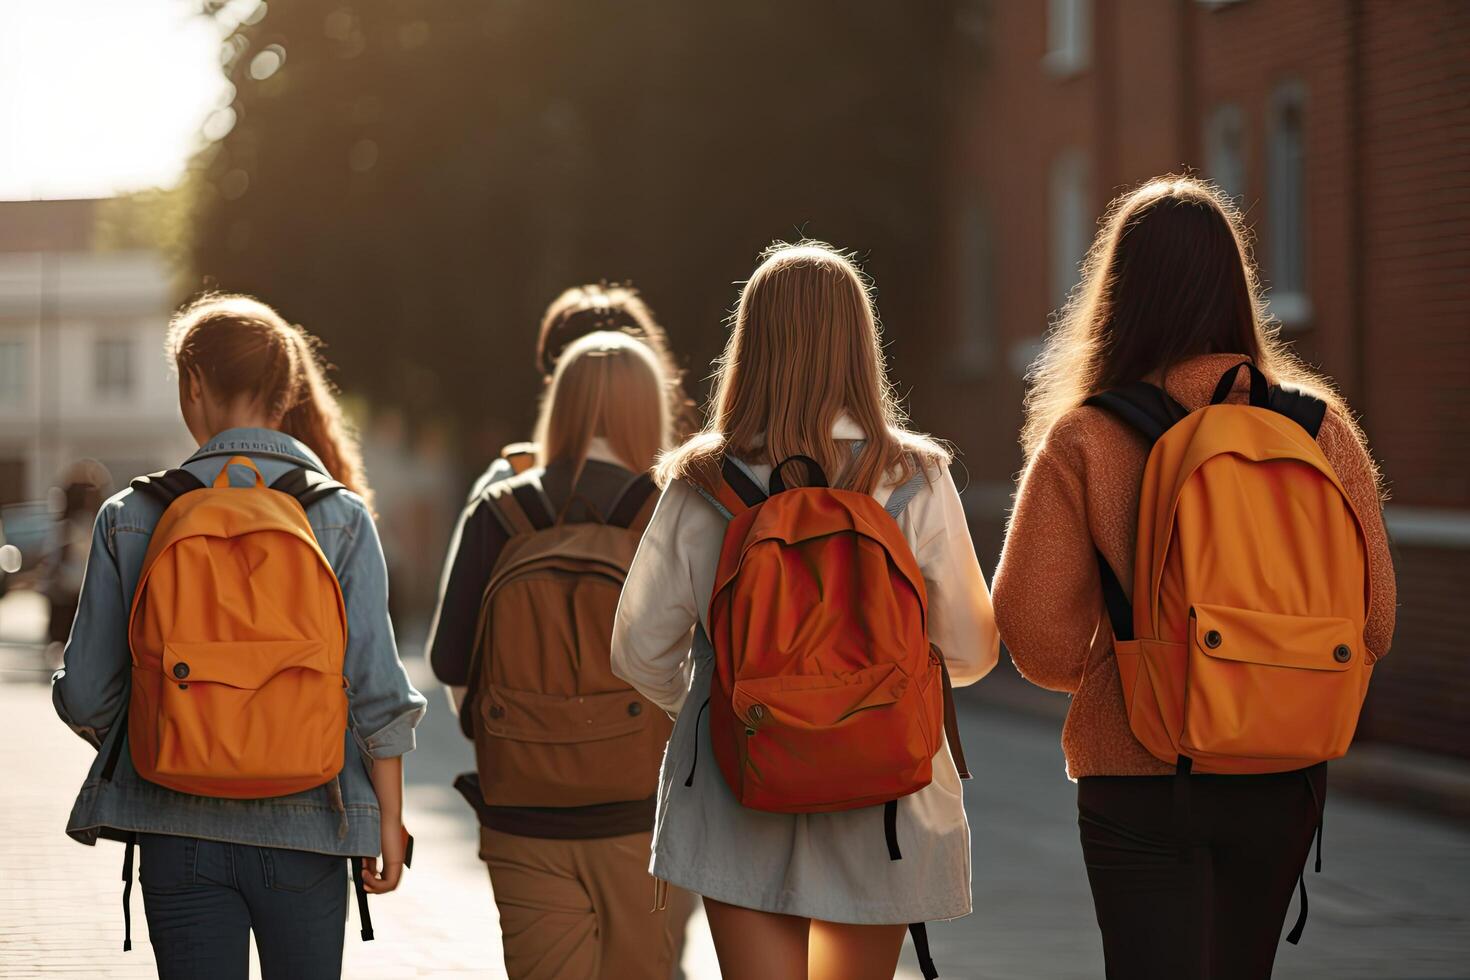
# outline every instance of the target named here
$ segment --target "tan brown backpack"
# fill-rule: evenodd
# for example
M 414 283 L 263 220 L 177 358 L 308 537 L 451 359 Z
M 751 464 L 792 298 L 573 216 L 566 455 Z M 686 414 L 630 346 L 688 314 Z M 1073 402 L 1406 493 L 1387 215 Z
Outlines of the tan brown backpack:
M 660 763 L 672 726 L 666 714 L 611 673 L 611 635 L 620 592 L 654 503 L 654 485 L 646 473 L 632 479 L 604 518 L 583 500 L 594 520 L 569 522 L 558 515 L 541 485 L 543 470 L 535 469 L 493 485 L 488 491 L 492 508 L 510 536 L 493 569 L 482 600 L 470 683 L 478 770 L 485 802 L 495 806 L 570 807 L 646 799 L 656 792 Z

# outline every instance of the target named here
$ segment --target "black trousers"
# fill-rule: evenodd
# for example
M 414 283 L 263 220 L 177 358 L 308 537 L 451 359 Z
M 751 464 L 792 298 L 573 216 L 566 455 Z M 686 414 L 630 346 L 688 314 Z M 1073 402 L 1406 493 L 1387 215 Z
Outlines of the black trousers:
M 1108 980 L 1265 980 L 1270 977 L 1283 923 L 1309 852 L 1325 797 L 1326 764 L 1288 773 L 1244 776 L 1097 776 L 1080 778 L 1078 792 L 1080 838 L 1103 941 Z M 1175 779 L 1188 781 L 1183 793 Z

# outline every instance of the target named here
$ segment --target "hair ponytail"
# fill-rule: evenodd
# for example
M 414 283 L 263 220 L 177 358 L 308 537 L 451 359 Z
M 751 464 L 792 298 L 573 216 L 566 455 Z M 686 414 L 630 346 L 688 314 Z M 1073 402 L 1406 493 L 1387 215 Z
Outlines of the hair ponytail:
M 167 351 L 181 378 L 196 371 L 214 394 L 222 398 L 250 397 L 258 401 L 280 430 L 302 442 L 319 457 L 328 474 L 362 497 L 371 509 L 373 496 L 367 482 L 357 439 L 345 419 L 326 374 L 316 339 L 283 319 L 273 308 L 249 296 L 234 294 L 208 294 L 182 308 L 171 323 Z

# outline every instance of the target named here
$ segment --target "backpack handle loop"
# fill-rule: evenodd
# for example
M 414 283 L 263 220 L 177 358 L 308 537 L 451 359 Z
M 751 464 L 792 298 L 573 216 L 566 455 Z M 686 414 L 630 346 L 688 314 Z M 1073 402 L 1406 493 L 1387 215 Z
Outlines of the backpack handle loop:
M 826 488 L 830 486 L 823 470 L 818 462 L 806 455 L 794 455 L 783 460 L 775 465 L 770 476 L 769 484 L 772 495 L 783 492 L 788 489 L 782 477 L 783 468 L 793 462 L 805 462 L 808 472 L 808 476 L 816 481 L 808 486 Z
M 1250 393 L 1249 404 L 1254 407 L 1265 408 L 1269 407 L 1269 386 L 1265 376 L 1254 362 L 1247 360 L 1233 366 L 1224 372 L 1215 389 L 1210 404 L 1215 405 L 1222 404 L 1232 391 L 1241 367 L 1247 368 L 1250 373 Z
M 264 485 L 264 478 L 252 460 L 248 457 L 241 455 L 231 457 L 221 469 L 213 483 L 215 489 L 227 488 L 231 486 L 229 471 L 232 466 L 241 466 L 250 470 L 254 475 L 254 486 L 258 488 Z

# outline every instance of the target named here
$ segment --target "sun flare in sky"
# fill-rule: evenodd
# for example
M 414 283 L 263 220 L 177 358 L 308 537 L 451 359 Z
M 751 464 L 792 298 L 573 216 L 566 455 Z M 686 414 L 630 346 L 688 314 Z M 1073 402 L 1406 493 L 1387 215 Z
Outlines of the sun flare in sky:
M 220 43 L 226 30 L 256 9 L 259 0 L 233 0 L 217 20 L 199 14 L 200 0 L 0 0 L 0 200 L 91 197 L 175 183 L 202 140 L 201 127 L 215 110 L 229 103 L 232 92 L 220 69 Z

